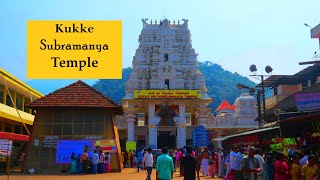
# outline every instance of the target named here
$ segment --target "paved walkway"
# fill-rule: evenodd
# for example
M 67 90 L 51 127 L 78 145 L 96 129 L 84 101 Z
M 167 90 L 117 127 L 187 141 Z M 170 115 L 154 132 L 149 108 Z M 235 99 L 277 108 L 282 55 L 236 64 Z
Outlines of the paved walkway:
M 137 174 L 136 169 L 130 168 L 126 168 L 120 173 L 110 173 L 106 174 L 88 175 L 66 175 L 64 176 L 60 175 L 54 176 L 56 175 L 12 175 L 10 176 L 10 180 L 55 180 L 59 179 L 64 180 L 104 180 L 108 179 L 115 180 L 145 180 L 146 176 L 146 171 L 141 171 Z M 178 173 L 174 173 L 174 175 L 173 180 L 184 180 L 181 176 L 180 178 Z M 200 176 L 201 180 L 207 179 L 209 180 L 209 179 L 213 180 L 212 178 Z M 152 180 L 155 180 L 155 168 L 152 173 Z M 8 176 L 0 176 L 0 180 L 6 180 Z M 219 178 L 213 178 L 215 179 L 221 179 Z

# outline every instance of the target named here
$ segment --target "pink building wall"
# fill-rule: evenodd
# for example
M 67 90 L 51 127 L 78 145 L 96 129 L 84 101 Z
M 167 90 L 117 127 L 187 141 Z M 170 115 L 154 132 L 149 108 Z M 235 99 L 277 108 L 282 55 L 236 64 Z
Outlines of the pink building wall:
M 297 85 L 279 85 L 278 88 L 278 95 L 287 97 L 288 96 L 289 96 L 301 90 L 302 90 L 301 84 Z

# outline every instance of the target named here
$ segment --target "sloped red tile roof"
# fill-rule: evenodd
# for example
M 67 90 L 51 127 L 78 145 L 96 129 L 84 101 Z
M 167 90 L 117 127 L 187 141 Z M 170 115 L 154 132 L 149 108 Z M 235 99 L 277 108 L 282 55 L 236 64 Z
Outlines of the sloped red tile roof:
M 223 100 L 223 101 L 215 111 L 216 113 L 216 111 L 225 110 L 234 110 L 234 106 L 233 108 L 226 100 Z
M 89 85 L 80 80 L 63 88 L 58 89 L 55 91 L 26 105 L 26 106 L 31 108 L 42 107 L 93 107 L 114 108 L 122 111 L 122 107 L 111 99 L 105 96 L 100 92 L 95 89 Z

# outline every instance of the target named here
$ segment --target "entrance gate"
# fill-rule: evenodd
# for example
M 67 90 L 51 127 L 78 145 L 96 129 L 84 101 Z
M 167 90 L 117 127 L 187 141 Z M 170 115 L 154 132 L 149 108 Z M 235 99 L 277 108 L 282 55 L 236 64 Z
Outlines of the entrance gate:
M 176 145 L 176 136 L 170 131 L 158 131 L 157 142 L 157 148 L 160 149 L 163 147 L 173 148 L 174 147 L 175 149 Z

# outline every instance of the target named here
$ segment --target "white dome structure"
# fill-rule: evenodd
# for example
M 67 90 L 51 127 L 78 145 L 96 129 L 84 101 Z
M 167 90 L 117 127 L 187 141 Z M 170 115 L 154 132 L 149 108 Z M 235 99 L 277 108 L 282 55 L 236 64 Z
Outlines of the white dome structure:
M 257 118 L 257 102 L 255 98 L 247 93 L 243 93 L 242 95 L 235 100 L 236 112 L 236 117 L 238 120 L 238 124 L 241 125 L 250 125 L 257 124 L 259 123 L 254 120 Z
M 238 105 L 242 104 L 240 103 L 245 103 L 249 102 L 255 105 L 256 105 L 256 101 L 257 102 L 255 98 L 247 93 L 243 93 L 242 95 L 235 100 L 235 104 Z

